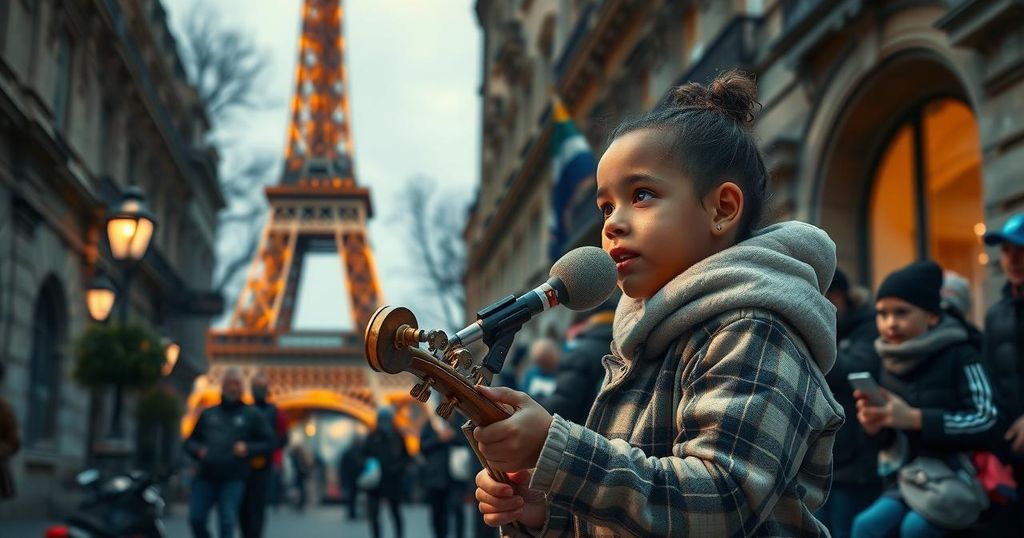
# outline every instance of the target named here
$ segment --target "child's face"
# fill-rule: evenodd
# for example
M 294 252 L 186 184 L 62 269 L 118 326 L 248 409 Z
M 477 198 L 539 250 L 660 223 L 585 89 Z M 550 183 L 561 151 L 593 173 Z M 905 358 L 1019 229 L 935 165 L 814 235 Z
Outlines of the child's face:
M 939 322 L 938 316 L 901 299 L 893 297 L 880 298 L 876 303 L 876 323 L 880 334 L 884 341 L 891 344 L 899 344 L 923 334 Z
M 615 140 L 601 158 L 597 171 L 597 204 L 605 218 L 602 233 L 602 245 L 616 263 L 619 287 L 630 298 L 649 298 L 670 280 L 713 252 L 710 215 L 699 202 L 692 181 L 684 175 L 666 154 L 665 146 L 656 131 L 642 130 L 627 134 Z

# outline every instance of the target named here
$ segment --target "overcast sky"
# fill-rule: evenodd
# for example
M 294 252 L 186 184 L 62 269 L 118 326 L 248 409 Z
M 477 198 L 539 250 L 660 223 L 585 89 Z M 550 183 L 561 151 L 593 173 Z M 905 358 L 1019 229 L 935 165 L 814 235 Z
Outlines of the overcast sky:
M 410 177 L 421 175 L 432 177 L 443 187 L 461 195 L 460 208 L 470 201 L 478 183 L 480 48 L 481 35 L 470 0 L 355 0 L 343 3 L 357 182 L 370 187 L 375 216 L 369 228 L 385 300 L 390 304 L 410 306 L 420 317 L 421 325 L 429 324 L 431 299 L 423 296 L 410 270 L 413 262 L 402 247 L 406 229 L 394 222 L 401 202 L 399 189 Z M 244 28 L 268 54 L 270 63 L 265 92 L 272 106 L 251 115 L 230 130 L 232 141 L 278 157 L 283 154 L 289 116 L 288 103 L 294 88 L 294 66 L 298 53 L 301 0 L 206 0 L 204 4 L 222 12 L 224 24 Z M 339 300 L 345 293 L 340 260 L 333 255 L 308 260 L 296 320 L 296 327 L 339 327 L 347 324 L 348 306 Z M 163 0 L 176 35 L 200 0 Z M 238 244 L 237 238 L 223 237 L 221 248 L 229 250 Z

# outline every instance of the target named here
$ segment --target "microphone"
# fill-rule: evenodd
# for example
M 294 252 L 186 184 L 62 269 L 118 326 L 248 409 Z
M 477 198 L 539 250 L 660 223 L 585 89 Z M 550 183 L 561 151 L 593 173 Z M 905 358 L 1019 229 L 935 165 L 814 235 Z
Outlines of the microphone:
M 469 344 L 482 339 L 491 349 L 483 365 L 493 373 L 499 372 L 513 335 L 534 316 L 558 305 L 563 305 L 574 311 L 585 311 L 596 307 L 609 297 L 616 287 L 616 265 L 609 255 L 600 248 L 592 246 L 584 246 L 568 252 L 553 265 L 549 273 L 550 278 L 544 283 L 518 298 L 510 295 L 484 308 L 477 313 L 477 321 L 456 333 L 449 343 L 448 349 Z M 497 349 L 493 349 L 500 340 L 505 343 Z

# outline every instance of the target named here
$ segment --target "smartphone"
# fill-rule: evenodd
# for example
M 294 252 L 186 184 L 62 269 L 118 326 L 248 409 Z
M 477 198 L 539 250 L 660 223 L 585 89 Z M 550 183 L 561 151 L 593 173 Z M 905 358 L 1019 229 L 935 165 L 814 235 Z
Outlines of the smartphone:
M 848 375 L 848 380 L 853 388 L 867 394 L 869 403 L 876 406 L 883 406 L 886 402 L 881 393 L 880 387 L 869 372 L 853 372 Z

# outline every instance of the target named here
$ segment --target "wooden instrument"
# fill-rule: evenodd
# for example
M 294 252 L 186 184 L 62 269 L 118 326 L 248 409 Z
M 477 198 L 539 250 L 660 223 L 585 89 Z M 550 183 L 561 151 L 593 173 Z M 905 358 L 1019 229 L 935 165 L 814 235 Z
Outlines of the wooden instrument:
M 365 336 L 366 356 L 369 364 L 375 371 L 393 374 L 409 372 L 421 379 L 409 393 L 423 403 L 429 399 L 432 390 L 438 391 L 443 400 L 437 409 L 437 414 L 447 420 L 456 408 L 469 420 L 461 428 L 478 459 L 493 478 L 505 483 L 513 484 L 505 473 L 492 468 L 480 451 L 472 433 L 475 426 L 485 426 L 509 417 L 511 413 L 503 407 L 480 394 L 474 386 L 489 384 L 490 376 L 486 370 L 475 364 L 468 350 L 456 343 L 449 344 L 448 336 L 442 331 L 426 331 L 419 328 L 414 314 L 408 308 L 385 306 L 375 312 L 368 323 Z M 426 350 L 420 348 L 420 344 L 427 344 Z

